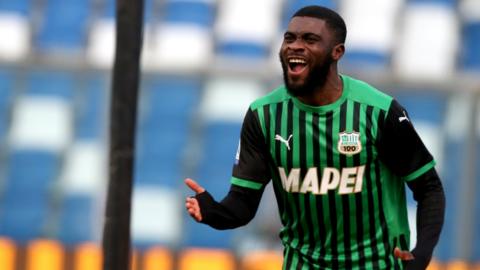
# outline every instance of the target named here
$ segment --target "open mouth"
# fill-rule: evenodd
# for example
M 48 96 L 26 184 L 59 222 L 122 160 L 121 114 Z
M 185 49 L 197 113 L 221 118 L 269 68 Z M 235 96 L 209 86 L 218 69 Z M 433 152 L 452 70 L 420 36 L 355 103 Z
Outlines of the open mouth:
M 295 75 L 297 76 L 301 74 L 306 68 L 307 65 L 306 60 L 301 58 L 296 57 L 294 58 L 289 58 L 288 61 L 289 72 L 291 75 Z

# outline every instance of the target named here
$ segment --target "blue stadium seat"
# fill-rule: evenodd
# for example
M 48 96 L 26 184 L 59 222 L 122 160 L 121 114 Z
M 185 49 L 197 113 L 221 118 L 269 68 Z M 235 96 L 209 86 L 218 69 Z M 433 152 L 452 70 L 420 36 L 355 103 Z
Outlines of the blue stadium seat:
M 204 130 L 202 155 L 198 165 L 197 175 L 193 176 L 203 187 L 209 191 L 216 200 L 220 200 L 228 193 L 232 168 L 234 163 L 241 127 L 240 123 L 224 122 L 212 122 L 205 125 Z M 234 232 L 230 230 L 224 231 L 219 231 L 192 221 L 190 217 L 184 217 L 188 219 L 185 230 L 186 236 L 184 244 L 188 246 L 195 246 L 217 248 L 232 248 Z
M 410 116 L 416 120 L 425 121 L 438 126 L 442 125 L 445 118 L 445 114 L 447 98 L 446 94 L 434 89 L 420 89 L 416 91 L 413 89 L 405 89 L 395 93 L 395 97 L 407 110 Z
M 30 149 L 28 150 L 15 150 L 10 153 L 7 162 L 7 171 L 5 192 L 14 192 L 28 194 L 39 192 L 48 192 L 59 173 L 60 165 L 60 157 L 52 152 Z
M 219 122 L 215 122 L 213 123 L 206 123 L 203 142 L 202 156 L 198 166 L 198 176 L 196 177 L 213 196 L 218 197 L 224 196 L 228 190 L 230 185 L 230 179 L 233 165 L 235 160 L 235 156 L 240 136 L 241 123 Z
M 190 116 L 192 112 L 195 108 L 198 102 L 201 89 L 201 82 L 198 78 L 180 77 L 165 78 L 165 77 L 145 82 L 145 93 L 143 93 L 145 99 L 149 100 L 147 104 L 145 104 L 147 110 L 151 111 L 146 113 L 152 115 L 176 116 L 185 117 Z
M 455 0 L 407 0 L 408 4 L 440 4 L 445 5 L 449 7 L 454 8 L 456 7 L 457 1 Z
M 239 60 L 246 63 L 264 61 L 270 56 L 270 47 L 273 41 L 276 36 L 282 9 L 281 1 L 266 0 L 257 2 L 254 9 L 249 2 L 238 0 L 228 0 L 218 6 L 217 17 L 215 23 L 215 52 L 218 59 L 222 61 L 227 61 L 230 59 Z M 245 14 L 249 14 L 247 20 L 245 20 Z
M 22 15 L 27 16 L 32 9 L 32 7 L 31 0 L 17 0 L 13 1 L 5 0 L 4 1 L 0 1 L 0 12 L 13 12 L 18 13 Z
M 480 20 L 472 22 L 468 22 L 463 25 L 463 38 L 461 54 L 460 61 L 460 68 L 466 70 L 471 70 L 480 71 L 480 52 L 478 49 L 478 44 L 480 44 Z
M 354 67 L 360 65 L 366 66 L 366 65 L 374 67 L 381 67 L 383 68 L 388 66 L 390 61 L 390 54 L 384 52 L 371 50 L 364 50 L 355 49 L 351 50 L 347 50 L 342 60 L 341 65 L 344 65 Z
M 108 92 L 106 80 L 101 77 L 97 77 L 93 78 L 89 78 L 86 83 L 79 93 L 76 100 L 77 105 L 75 116 L 76 116 L 75 123 L 75 138 L 78 140 L 83 140 L 100 139 L 105 130 L 105 125 L 108 115 L 106 108 L 108 106 L 107 95 Z
M 215 17 L 215 6 L 204 1 L 192 0 L 177 0 L 173 1 L 166 1 L 162 9 L 164 10 L 161 20 L 166 23 L 179 23 L 183 24 L 188 23 L 194 24 L 202 27 L 211 28 Z
M 74 76 L 72 73 L 61 71 L 33 71 L 28 75 L 27 88 L 25 94 L 33 96 L 53 96 L 61 98 L 69 101 L 73 98 L 74 90 Z
M 445 220 L 449 222 L 445 222 L 443 227 L 439 242 L 434 254 L 436 258 L 443 262 L 447 262 L 457 258 L 458 254 L 454 247 L 458 236 L 458 231 L 459 225 L 458 218 L 460 194 L 460 186 L 457 181 L 462 177 L 464 169 L 464 165 L 466 161 L 465 157 L 466 145 L 464 141 L 460 141 L 449 139 L 447 139 L 444 152 L 449 154 L 447 154 L 444 161 L 447 166 L 444 166 L 442 174 L 440 175 L 445 192 L 446 202 Z
M 144 89 L 141 94 L 140 111 L 136 149 L 135 180 L 138 183 L 160 185 L 172 187 L 177 187 L 180 174 L 182 159 L 185 153 L 191 119 L 196 108 L 199 97 L 201 84 L 199 80 L 190 78 L 161 78 L 156 80 L 146 81 Z
M 19 190 L 14 191 L 7 189 L 5 192 L 0 204 L 0 235 L 8 236 L 20 244 L 24 244 L 33 239 L 45 236 L 45 229 L 48 219 L 48 198 L 44 192 L 23 192 Z
M 177 120 L 170 120 L 157 124 L 161 127 L 169 127 L 168 129 L 158 130 L 146 130 L 140 131 L 138 135 L 136 166 L 136 180 L 138 183 L 153 184 L 175 187 L 180 177 L 180 173 L 182 166 L 182 160 L 186 144 L 188 131 L 185 126 L 176 127 L 172 124 L 178 124 Z
M 184 234 L 185 238 L 183 239 L 182 246 L 193 247 L 220 248 L 224 248 L 231 249 L 235 246 L 232 240 L 234 235 L 234 230 L 217 230 L 210 227 L 204 224 L 200 224 L 192 219 L 192 218 L 185 213 Z M 220 197 L 215 199 L 221 199 Z
M 92 196 L 85 194 L 65 194 L 61 205 L 58 237 L 64 244 L 72 246 L 85 242 L 93 240 L 93 229 L 95 225 L 93 209 L 95 207 Z
M 78 0 L 65 1 L 61 0 L 49 0 L 46 5 L 46 9 L 43 15 L 43 21 L 40 26 L 39 35 L 35 45 L 42 50 L 54 50 L 58 49 L 63 50 L 79 50 L 84 48 L 86 41 L 87 20 L 89 15 L 90 9 L 88 1 Z
M 237 41 L 232 40 L 228 41 L 225 41 L 218 44 L 216 49 L 216 53 L 222 55 L 227 55 L 231 57 L 245 57 L 255 59 L 262 59 L 268 57 L 269 53 L 269 48 L 262 44 L 250 42 L 242 41 Z
M 106 1 L 102 1 L 102 3 L 104 6 L 102 8 L 102 14 L 101 14 L 104 19 L 114 19 L 116 15 L 116 1 L 114 0 L 104 0 Z
M 6 132 L 8 128 L 8 117 L 11 106 L 12 99 L 13 95 L 13 82 L 12 75 L 8 72 L 2 70 L 0 73 L 0 144 L 2 143 L 5 137 Z

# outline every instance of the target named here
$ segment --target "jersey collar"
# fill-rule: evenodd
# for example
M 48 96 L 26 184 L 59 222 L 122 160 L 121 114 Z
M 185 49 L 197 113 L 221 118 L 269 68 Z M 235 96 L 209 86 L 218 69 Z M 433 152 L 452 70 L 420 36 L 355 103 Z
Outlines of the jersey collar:
M 302 102 L 295 97 L 291 96 L 293 102 L 296 106 L 302 110 L 310 112 L 319 113 L 321 114 L 334 110 L 340 106 L 347 99 L 350 88 L 349 82 L 347 77 L 341 74 L 340 74 L 343 84 L 343 89 L 341 97 L 334 102 L 326 105 L 318 106 L 314 106 L 308 105 Z

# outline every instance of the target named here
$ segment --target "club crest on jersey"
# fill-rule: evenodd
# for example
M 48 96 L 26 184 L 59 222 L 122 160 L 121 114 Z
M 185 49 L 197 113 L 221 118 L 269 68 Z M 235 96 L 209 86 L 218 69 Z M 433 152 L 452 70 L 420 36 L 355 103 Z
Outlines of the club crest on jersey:
M 340 132 L 339 134 L 339 138 L 337 146 L 338 151 L 343 154 L 348 155 L 353 155 L 357 154 L 361 152 L 362 148 L 360 137 L 360 133 L 356 132 Z

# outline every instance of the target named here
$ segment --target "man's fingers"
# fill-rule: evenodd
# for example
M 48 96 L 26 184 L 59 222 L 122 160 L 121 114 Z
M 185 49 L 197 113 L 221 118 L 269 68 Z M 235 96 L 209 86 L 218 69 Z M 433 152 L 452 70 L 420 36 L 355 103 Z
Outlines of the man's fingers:
M 186 179 L 185 180 L 185 184 L 197 194 L 201 193 L 205 191 L 205 189 L 198 184 L 198 183 L 193 180 L 189 178 L 188 178 Z
M 409 260 L 413 260 L 414 258 L 413 254 L 411 252 L 407 251 L 401 251 L 397 246 L 394 250 L 394 254 L 395 258 L 399 258 L 399 259 L 408 261 Z
M 187 211 L 190 215 L 192 217 L 197 221 L 199 222 L 203 219 L 202 218 L 199 205 L 197 200 L 194 198 L 187 197 L 186 199 L 185 206 Z

